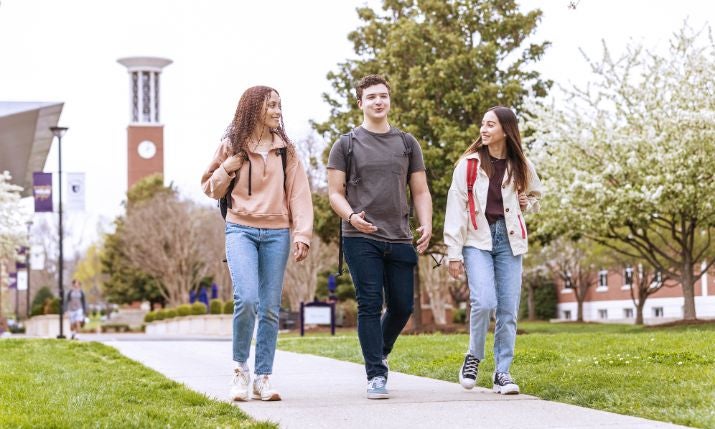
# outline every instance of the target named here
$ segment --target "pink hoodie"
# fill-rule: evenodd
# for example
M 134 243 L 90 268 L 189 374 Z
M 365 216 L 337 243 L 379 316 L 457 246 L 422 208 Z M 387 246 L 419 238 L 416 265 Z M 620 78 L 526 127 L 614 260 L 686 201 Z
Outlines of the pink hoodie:
M 287 146 L 279 138 L 275 146 L 271 149 L 264 161 L 263 155 L 251 151 L 247 152 L 251 165 L 251 196 L 248 192 L 249 165 L 246 161 L 239 170 L 230 174 L 223 168 L 223 162 L 229 157 L 228 140 L 224 140 L 216 151 L 212 161 L 202 176 L 201 180 L 204 193 L 211 198 L 218 199 L 224 196 L 232 179 L 237 177 L 231 196 L 232 204 L 225 217 L 227 222 L 258 228 L 292 228 L 293 242 L 302 242 L 309 246 L 312 237 L 313 211 L 311 195 L 307 176 L 302 164 L 293 151 L 289 150 L 287 154 L 287 164 L 285 174 L 285 190 L 282 161 L 277 149 Z

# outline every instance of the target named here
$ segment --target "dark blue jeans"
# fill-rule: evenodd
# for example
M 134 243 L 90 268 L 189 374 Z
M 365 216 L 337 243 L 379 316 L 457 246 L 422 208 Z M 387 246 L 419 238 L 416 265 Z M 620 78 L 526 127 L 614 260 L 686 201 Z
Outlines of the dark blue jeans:
M 358 305 L 358 334 L 364 359 L 368 381 L 375 376 L 386 376 L 387 367 L 381 362 L 390 353 L 398 336 L 406 324 L 413 310 L 413 288 L 414 284 L 413 271 L 418 259 L 413 244 L 396 244 L 359 237 L 344 237 L 343 242 L 344 254 L 355 286 Z M 387 307 L 383 315 L 383 301 Z

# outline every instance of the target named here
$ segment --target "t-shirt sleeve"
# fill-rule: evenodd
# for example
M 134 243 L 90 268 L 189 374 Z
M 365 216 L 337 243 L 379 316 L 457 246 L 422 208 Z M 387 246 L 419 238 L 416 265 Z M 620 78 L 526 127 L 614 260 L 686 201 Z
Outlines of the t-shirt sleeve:
M 426 170 L 423 158 L 423 156 L 420 144 L 417 141 L 411 134 L 407 134 L 408 141 L 412 146 L 411 156 L 410 156 L 408 173 L 411 173 Z
M 343 150 L 343 146 L 341 143 L 341 138 L 338 138 L 334 143 L 330 151 L 328 161 L 327 168 L 339 170 L 344 172 L 346 171 L 345 158 Z

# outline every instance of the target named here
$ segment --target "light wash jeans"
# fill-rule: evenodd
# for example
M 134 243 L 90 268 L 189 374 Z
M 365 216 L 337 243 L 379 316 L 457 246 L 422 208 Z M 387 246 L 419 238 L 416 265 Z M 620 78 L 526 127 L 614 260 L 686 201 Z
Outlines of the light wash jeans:
M 507 237 L 508 232 L 503 219 L 489 226 L 492 238 L 492 251 L 481 250 L 473 247 L 464 247 L 463 251 L 464 261 L 470 292 L 471 311 L 470 316 L 470 346 L 469 353 L 482 361 L 485 357 L 485 342 L 491 314 L 496 308 L 496 320 L 494 344 L 495 367 L 497 372 L 508 372 L 513 360 L 516 335 L 516 325 L 520 299 L 522 275 L 522 255 L 514 256 Z
M 233 337 L 233 360 L 237 362 L 247 362 L 257 314 L 259 316 L 256 343 L 255 370 L 256 375 L 271 374 L 273 365 L 277 338 L 280 306 L 284 274 L 290 249 L 290 236 L 289 229 L 271 229 L 255 228 L 226 222 L 226 255 L 234 292 Z

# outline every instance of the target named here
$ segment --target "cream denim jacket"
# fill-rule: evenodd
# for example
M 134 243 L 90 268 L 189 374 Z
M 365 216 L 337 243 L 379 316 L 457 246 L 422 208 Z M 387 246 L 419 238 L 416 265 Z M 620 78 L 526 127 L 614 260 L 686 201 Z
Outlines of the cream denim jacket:
M 452 261 L 463 261 L 462 247 L 469 246 L 488 251 L 492 251 L 492 242 L 490 230 L 485 214 L 489 184 L 489 178 L 481 167 L 481 161 L 477 152 L 460 159 L 454 171 L 452 181 L 448 194 L 444 228 L 444 241 L 447 247 L 447 260 Z M 507 169 L 502 186 L 502 193 L 505 223 L 512 252 L 515 256 L 525 254 L 528 249 L 528 236 L 523 214 L 518 202 L 518 196 L 514 188 L 507 181 L 509 174 Z M 528 198 L 528 203 L 523 212 L 527 213 L 539 212 L 539 200 L 542 195 L 542 185 L 532 163 L 527 160 L 529 171 L 527 178 L 527 187 L 525 191 Z M 479 161 L 477 178 L 474 184 L 473 191 L 477 224 L 476 231 L 470 220 L 467 187 L 467 161 L 470 157 Z

